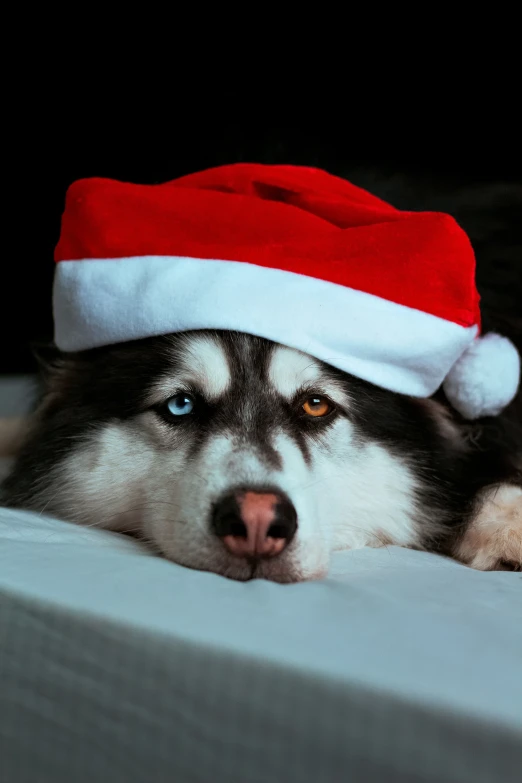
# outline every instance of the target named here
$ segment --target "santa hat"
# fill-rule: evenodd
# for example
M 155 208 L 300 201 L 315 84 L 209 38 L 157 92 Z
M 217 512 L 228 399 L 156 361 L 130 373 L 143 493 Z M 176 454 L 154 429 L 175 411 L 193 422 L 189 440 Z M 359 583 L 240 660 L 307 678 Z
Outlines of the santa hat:
M 495 415 L 515 397 L 521 367 L 517 351 L 506 338 L 490 334 L 480 339 L 479 298 L 474 281 L 475 257 L 468 238 L 452 217 L 444 214 L 403 212 L 344 180 L 313 168 L 240 164 L 211 169 L 159 185 L 138 185 L 97 178 L 77 181 L 68 190 L 60 240 L 56 249 L 57 268 L 54 287 L 55 342 L 61 350 L 71 352 L 168 333 L 209 328 L 242 331 L 291 346 L 381 387 L 418 398 L 431 396 L 442 384 L 451 403 L 466 418 Z

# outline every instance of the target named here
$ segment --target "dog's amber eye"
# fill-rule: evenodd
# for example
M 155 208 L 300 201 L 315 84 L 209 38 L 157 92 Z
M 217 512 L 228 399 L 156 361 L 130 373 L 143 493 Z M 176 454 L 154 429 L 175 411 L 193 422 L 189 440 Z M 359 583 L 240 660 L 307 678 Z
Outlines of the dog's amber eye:
M 315 396 L 307 399 L 302 405 L 302 409 L 306 415 L 317 418 L 326 416 L 327 414 L 331 412 L 333 406 L 331 404 L 325 397 Z

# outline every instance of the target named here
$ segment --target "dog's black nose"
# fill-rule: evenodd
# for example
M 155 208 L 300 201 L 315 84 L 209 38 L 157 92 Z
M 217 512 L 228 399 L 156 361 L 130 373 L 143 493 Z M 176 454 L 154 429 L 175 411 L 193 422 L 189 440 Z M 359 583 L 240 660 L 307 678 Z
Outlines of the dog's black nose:
M 241 490 L 226 495 L 213 508 L 212 522 L 213 530 L 222 540 L 227 549 L 234 555 L 242 557 L 272 557 L 281 553 L 293 538 L 297 529 L 297 514 L 293 505 L 285 496 L 278 492 L 251 490 Z

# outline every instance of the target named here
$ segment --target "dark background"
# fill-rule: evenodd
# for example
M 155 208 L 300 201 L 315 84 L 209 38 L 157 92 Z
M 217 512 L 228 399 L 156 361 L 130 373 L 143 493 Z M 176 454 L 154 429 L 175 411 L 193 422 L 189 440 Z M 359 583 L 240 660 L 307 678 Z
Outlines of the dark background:
M 29 344 L 52 339 L 51 294 L 54 246 L 57 241 L 66 188 L 78 177 L 102 176 L 143 183 L 162 182 L 201 168 L 239 161 L 304 164 L 322 167 L 369 189 L 399 207 L 411 209 L 438 209 L 452 213 L 470 234 L 478 259 L 477 276 L 487 322 L 509 334 L 520 345 L 522 330 L 522 162 L 518 110 L 509 86 L 476 84 L 474 90 L 427 88 L 421 99 L 415 89 L 355 95 L 308 85 L 302 92 L 290 84 L 257 88 L 224 86 L 224 79 L 206 80 L 205 87 L 190 85 L 151 95 L 142 89 L 136 93 L 128 82 L 124 91 L 118 76 L 108 78 L 103 91 L 84 82 L 72 94 L 62 89 L 63 73 L 33 81 L 17 111 L 10 112 L 7 128 L 10 141 L 4 151 L 4 192 L 8 204 L 4 214 L 4 273 L 0 287 L 0 373 L 28 372 L 35 368 Z

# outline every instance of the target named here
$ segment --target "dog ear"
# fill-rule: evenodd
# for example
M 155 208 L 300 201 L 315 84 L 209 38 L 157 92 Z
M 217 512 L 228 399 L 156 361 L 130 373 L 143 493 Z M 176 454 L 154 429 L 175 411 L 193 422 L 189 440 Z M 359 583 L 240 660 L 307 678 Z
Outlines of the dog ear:
M 61 353 L 54 343 L 36 343 L 31 346 L 42 380 L 46 386 L 51 385 L 53 379 L 60 371 L 63 367 L 64 361 Z

